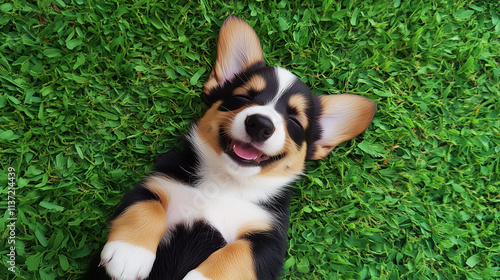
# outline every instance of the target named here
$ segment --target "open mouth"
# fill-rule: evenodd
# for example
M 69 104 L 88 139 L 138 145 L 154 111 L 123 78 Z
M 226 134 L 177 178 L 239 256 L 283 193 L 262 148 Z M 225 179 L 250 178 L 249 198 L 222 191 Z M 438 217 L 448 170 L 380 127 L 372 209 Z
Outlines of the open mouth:
M 220 143 L 223 148 L 225 153 L 231 157 L 234 161 L 243 166 L 263 166 L 280 159 L 284 157 L 284 154 L 281 154 L 273 156 L 266 155 L 265 153 L 255 147 L 251 143 L 247 143 L 231 138 L 225 133 L 221 129 L 220 134 Z

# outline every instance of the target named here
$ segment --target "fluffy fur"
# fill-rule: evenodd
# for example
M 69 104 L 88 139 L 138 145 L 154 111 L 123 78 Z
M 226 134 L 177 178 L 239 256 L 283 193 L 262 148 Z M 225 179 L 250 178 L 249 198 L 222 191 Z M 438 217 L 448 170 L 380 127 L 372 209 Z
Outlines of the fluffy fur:
M 258 37 L 246 22 L 231 15 L 223 25 L 219 34 L 215 67 L 203 89 L 211 106 L 203 117 L 191 127 L 182 150 L 169 152 L 159 158 L 154 171 L 145 178 L 131 191 L 127 193 L 111 222 L 108 240 L 101 253 L 100 267 L 88 278 L 139 279 L 232 280 L 275 279 L 280 275 L 286 246 L 289 195 L 286 187 L 303 173 L 305 159 L 319 159 L 328 155 L 336 145 L 354 137 L 366 129 L 372 120 L 376 106 L 371 100 L 355 95 L 314 95 L 294 74 L 282 68 L 266 66 Z

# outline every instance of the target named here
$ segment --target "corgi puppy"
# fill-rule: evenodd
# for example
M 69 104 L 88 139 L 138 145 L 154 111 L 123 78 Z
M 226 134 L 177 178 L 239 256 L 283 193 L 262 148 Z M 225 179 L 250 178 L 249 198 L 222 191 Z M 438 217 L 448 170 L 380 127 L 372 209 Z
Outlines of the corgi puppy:
M 117 212 L 111 221 L 108 239 L 100 255 L 100 272 L 111 279 L 249 280 L 277 279 L 281 273 L 287 242 L 289 192 L 286 187 L 302 174 L 306 160 L 316 160 L 326 157 L 337 145 L 358 135 L 370 125 L 376 109 L 376 103 L 361 96 L 346 94 L 314 96 L 296 75 L 282 68 L 266 66 L 259 38 L 249 24 L 235 16 L 229 16 L 221 27 L 217 45 L 217 56 L 214 68 L 203 88 L 210 106 L 205 115 L 190 128 L 182 150 L 169 152 L 158 159 L 153 172 L 138 183 L 136 187 L 125 195 Z

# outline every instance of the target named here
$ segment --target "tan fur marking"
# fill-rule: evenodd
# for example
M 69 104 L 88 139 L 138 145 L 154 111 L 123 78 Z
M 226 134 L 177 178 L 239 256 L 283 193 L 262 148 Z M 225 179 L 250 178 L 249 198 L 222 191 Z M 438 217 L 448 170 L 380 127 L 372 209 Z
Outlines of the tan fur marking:
M 253 259 L 252 251 L 250 242 L 245 240 L 237 240 L 216 251 L 199 266 L 196 270 L 203 274 L 206 277 L 215 280 L 257 280 Z
M 258 232 L 263 232 L 271 230 L 272 227 L 269 221 L 259 221 L 261 222 L 248 223 L 243 226 L 239 229 L 237 234 L 237 238 L 241 238 L 251 233 Z
M 146 248 L 152 252 L 156 253 L 157 248 L 167 228 L 166 215 L 166 210 L 160 202 L 156 201 L 143 201 L 134 204 L 128 208 L 119 216 L 111 222 L 111 227 L 107 242 L 117 241 L 121 241 Z
M 228 115 L 225 117 L 229 117 L 228 112 L 222 112 L 217 110 L 222 101 L 218 101 L 210 108 L 200 120 L 198 124 L 198 132 L 203 141 L 209 145 L 218 154 L 222 153 L 222 150 L 219 144 L 219 129 L 222 121 L 229 122 L 229 120 L 224 119 L 224 115 Z
M 146 181 L 144 185 L 147 188 L 157 195 L 163 208 L 166 210 L 168 206 L 169 199 L 169 195 L 165 192 L 165 188 L 159 180 L 161 179 L 166 180 L 170 180 L 165 176 L 159 173 L 158 173 L 153 176 L 150 176 Z
M 219 129 L 222 127 L 229 137 L 233 137 L 230 133 L 229 127 L 233 120 L 235 116 L 247 107 L 243 107 L 233 111 L 224 112 L 217 109 L 223 101 L 218 101 L 207 111 L 198 124 L 198 132 L 202 140 L 210 146 L 215 151 L 219 154 L 223 152 L 223 150 L 220 146 L 219 141 Z
M 308 105 L 307 101 L 303 96 L 299 94 L 294 94 L 296 95 L 291 96 L 289 100 L 289 106 L 290 106 L 296 109 L 298 114 L 297 117 L 300 122 L 305 129 L 309 124 L 308 118 L 307 117 L 305 113 L 307 109 Z
M 204 82 L 203 92 L 208 95 L 209 95 L 211 90 L 215 88 L 219 85 L 216 78 L 215 72 L 213 69 L 209 77 L 205 83 Z
M 249 91 L 253 90 L 259 92 L 265 89 L 266 85 L 266 81 L 265 80 L 262 76 L 258 75 L 254 75 L 249 81 L 242 86 L 238 88 L 236 88 L 233 92 L 234 95 L 244 95 L 248 94 Z
M 278 177 L 298 174 L 303 171 L 307 149 L 306 150 L 306 145 L 305 141 L 299 149 L 287 133 L 286 139 L 287 143 L 285 147 L 286 156 L 280 160 L 270 164 L 262 169 L 261 174 L 263 176 Z

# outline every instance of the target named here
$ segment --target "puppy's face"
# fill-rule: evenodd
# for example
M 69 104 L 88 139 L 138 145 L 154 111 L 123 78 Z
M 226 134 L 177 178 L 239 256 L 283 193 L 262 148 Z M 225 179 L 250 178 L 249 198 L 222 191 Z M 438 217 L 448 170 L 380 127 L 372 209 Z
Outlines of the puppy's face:
M 308 152 L 308 148 L 314 139 L 314 132 L 315 124 L 319 115 L 319 101 L 317 96 L 311 94 L 307 87 L 294 75 L 285 69 L 274 67 L 263 67 L 248 71 L 233 81 L 211 89 L 211 96 L 219 96 L 199 124 L 201 135 L 211 148 L 219 154 L 231 173 L 243 175 L 254 175 L 259 173 L 263 175 L 274 176 L 294 175 L 301 172 Z
M 204 91 L 212 105 L 198 125 L 198 133 L 204 142 L 216 155 L 216 160 L 222 161 L 227 172 L 235 176 L 292 176 L 301 173 L 306 159 L 318 159 L 327 155 L 336 145 L 355 136 L 365 130 L 371 121 L 375 110 L 374 103 L 366 98 L 354 95 L 315 96 L 294 74 L 280 67 L 269 67 L 265 65 L 259 40 L 252 28 L 244 21 L 231 15 L 221 27 L 217 48 L 218 53 L 215 67 L 205 85 Z

